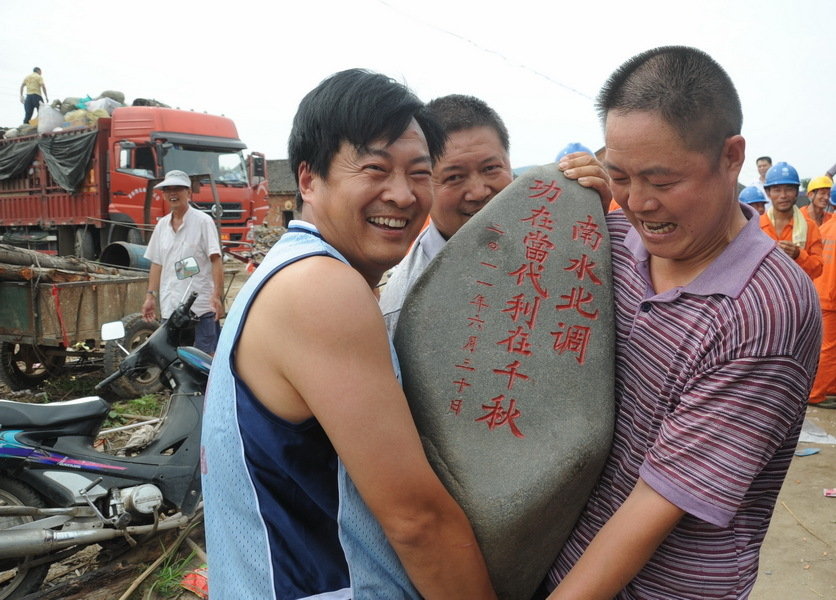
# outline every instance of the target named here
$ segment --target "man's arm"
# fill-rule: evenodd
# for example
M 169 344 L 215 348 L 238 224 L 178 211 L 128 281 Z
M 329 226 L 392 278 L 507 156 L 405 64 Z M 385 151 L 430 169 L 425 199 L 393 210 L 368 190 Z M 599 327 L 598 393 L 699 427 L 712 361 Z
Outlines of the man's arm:
M 161 265 L 157 263 L 152 262 L 149 270 L 148 285 L 144 302 L 141 309 L 143 320 L 150 322 L 156 319 L 156 301 L 159 295 L 161 274 Z
M 224 274 L 223 261 L 220 254 L 212 254 L 210 257 L 212 268 L 213 290 L 211 301 L 216 321 L 224 316 L 224 308 L 222 298 L 224 287 Z
M 624 503 L 601 529 L 575 565 L 547 600 L 567 600 L 572 599 L 595 600 L 607 600 L 612 598 L 637 575 L 685 513 L 660 495 L 640 478 Z
M 590 188 L 596 191 L 600 198 L 604 215 L 608 212 L 613 197 L 609 182 L 609 177 L 603 166 L 594 155 L 583 152 L 574 152 L 563 157 L 558 164 L 559 168 L 567 178 L 577 180 L 582 186 Z
M 24 103 L 25 101 L 24 88 L 25 90 L 25 79 L 24 81 L 20 87 L 19 94 L 21 103 Z
M 247 318 L 236 355 L 236 368 L 259 399 L 274 413 L 295 423 L 315 415 L 325 431 L 370 510 L 375 515 L 416 588 L 427 598 L 494 598 L 485 564 L 468 520 L 436 476 L 426 459 L 402 390 L 394 374 L 385 327 L 373 293 L 357 272 L 331 257 L 311 257 L 287 267 L 268 282 L 255 301 Z
M 45 103 L 48 103 L 48 96 L 47 89 L 45 85 L 42 80 L 41 84 L 41 88 L 43 92 L 44 100 Z

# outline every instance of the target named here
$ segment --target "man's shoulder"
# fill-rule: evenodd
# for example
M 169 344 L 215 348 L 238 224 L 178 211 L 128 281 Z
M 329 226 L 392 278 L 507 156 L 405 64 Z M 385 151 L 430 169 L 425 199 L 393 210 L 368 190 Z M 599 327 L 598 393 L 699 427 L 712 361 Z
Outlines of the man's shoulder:
M 201 223 L 205 224 L 206 223 L 212 224 L 214 227 L 215 221 L 211 216 L 195 206 L 191 204 L 187 213 L 189 219 L 195 222 Z
M 760 297 L 759 301 L 765 305 L 780 305 L 805 310 L 818 307 L 817 295 L 811 279 L 786 253 L 776 246 L 767 253 L 760 265 L 753 274 L 749 285 L 743 290 L 746 293 Z

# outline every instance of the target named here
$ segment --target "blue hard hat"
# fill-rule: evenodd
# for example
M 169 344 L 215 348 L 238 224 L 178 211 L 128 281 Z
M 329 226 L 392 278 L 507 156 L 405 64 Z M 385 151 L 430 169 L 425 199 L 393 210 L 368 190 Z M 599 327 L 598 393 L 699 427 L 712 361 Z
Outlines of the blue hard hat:
M 829 200 L 831 205 L 836 206 L 836 185 L 835 185 L 831 188 L 830 193 L 830 198 Z
M 778 162 L 769 169 L 766 173 L 764 187 L 768 187 L 773 185 L 786 184 L 800 186 L 800 180 L 797 170 L 786 162 Z
M 767 200 L 760 188 L 756 186 L 748 186 L 741 191 L 739 197 L 739 201 L 743 203 L 750 204 L 761 202 L 766 204 Z
M 585 152 L 590 154 L 594 154 L 591 150 L 582 144 L 577 142 L 572 142 L 566 145 L 556 156 L 555 162 L 559 162 L 561 158 L 569 154 L 576 152 Z

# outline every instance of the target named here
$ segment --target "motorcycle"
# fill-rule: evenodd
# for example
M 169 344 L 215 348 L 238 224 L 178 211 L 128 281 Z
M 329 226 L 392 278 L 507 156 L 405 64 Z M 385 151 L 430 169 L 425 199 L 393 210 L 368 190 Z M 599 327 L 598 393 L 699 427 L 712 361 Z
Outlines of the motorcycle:
M 60 561 L 89 545 L 125 541 L 132 545 L 167 530 L 184 526 L 201 507 L 200 462 L 200 436 L 204 397 L 211 357 L 197 348 L 178 346 L 181 334 L 193 330 L 196 318 L 190 309 L 198 294 L 193 291 L 164 323 L 120 363 L 118 369 L 101 381 L 94 389 L 101 390 L 120 377 L 139 373 L 150 368 L 160 369 L 161 378 L 171 390 L 170 402 L 151 442 L 132 456 L 119 456 L 99 451 L 93 446 L 112 403 L 99 395 L 43 405 L 0 400 L 0 600 L 18 599 L 40 588 L 52 562 Z M 198 273 L 194 258 L 178 262 L 177 277 L 182 279 Z M 120 322 L 103 325 L 103 339 L 118 339 Z

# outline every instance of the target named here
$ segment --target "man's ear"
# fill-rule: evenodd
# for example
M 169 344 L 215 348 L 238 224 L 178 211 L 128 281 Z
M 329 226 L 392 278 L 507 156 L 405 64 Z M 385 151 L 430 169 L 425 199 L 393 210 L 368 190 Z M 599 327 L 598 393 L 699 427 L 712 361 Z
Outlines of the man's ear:
M 745 139 L 740 135 L 734 135 L 726 139 L 724 143 L 723 152 L 721 159 L 725 161 L 729 170 L 738 174 L 742 168 L 745 158 Z M 735 182 L 737 176 L 735 174 Z
M 317 179 L 311 170 L 307 162 L 301 162 L 298 168 L 298 189 L 304 200 L 308 200 L 313 195 Z

